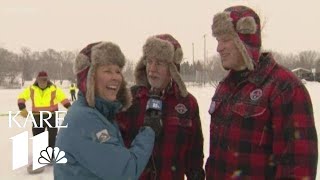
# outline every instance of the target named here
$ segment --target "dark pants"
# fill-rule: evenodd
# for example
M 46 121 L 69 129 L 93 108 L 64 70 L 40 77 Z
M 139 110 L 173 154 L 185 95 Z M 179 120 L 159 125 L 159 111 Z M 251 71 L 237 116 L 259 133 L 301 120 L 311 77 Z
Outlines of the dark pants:
M 49 127 L 46 122 L 43 121 L 43 128 L 40 128 L 40 115 L 33 115 L 35 119 L 36 123 L 38 127 L 39 128 L 33 126 L 32 128 L 33 136 L 35 136 L 45 131 L 46 127 L 47 128 L 49 135 L 49 140 L 48 138 L 49 144 L 49 146 L 53 148 L 55 146 L 55 142 L 58 129 L 56 127 L 55 117 L 55 113 L 53 112 L 52 111 L 52 116 L 48 121 L 52 127 L 52 128 Z M 44 119 L 46 119 L 50 116 L 48 114 L 44 113 L 43 116 Z
M 71 92 L 71 97 L 72 101 L 75 101 L 76 99 L 75 92 Z

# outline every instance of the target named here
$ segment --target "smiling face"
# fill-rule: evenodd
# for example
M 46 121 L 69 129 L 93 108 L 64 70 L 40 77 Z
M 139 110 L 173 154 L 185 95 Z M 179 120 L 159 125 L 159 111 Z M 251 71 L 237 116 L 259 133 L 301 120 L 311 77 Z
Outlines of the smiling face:
M 233 37 L 229 35 L 221 35 L 216 38 L 218 42 L 217 51 L 220 54 L 222 65 L 226 70 L 230 70 L 231 69 L 237 71 L 244 70 L 246 67 L 242 56 L 237 46 L 236 45 Z
M 166 88 L 171 80 L 171 74 L 170 76 L 169 66 L 167 62 L 161 61 L 154 58 L 147 58 L 146 66 L 147 76 L 148 81 L 152 87 L 162 90 Z
M 113 101 L 115 101 L 123 79 L 121 72 L 121 70 L 119 66 L 114 64 L 107 64 L 105 65 L 99 65 L 97 68 L 95 75 L 95 90 L 96 96 L 98 96 L 106 100 Z

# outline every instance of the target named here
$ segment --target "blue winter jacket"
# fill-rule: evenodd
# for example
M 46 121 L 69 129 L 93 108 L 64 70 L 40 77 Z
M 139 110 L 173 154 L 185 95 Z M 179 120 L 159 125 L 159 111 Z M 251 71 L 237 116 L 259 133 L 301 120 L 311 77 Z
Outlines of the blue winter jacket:
M 115 114 L 120 109 L 121 104 L 117 102 L 109 102 L 100 98 L 96 98 L 96 108 L 92 108 L 88 106 L 83 95 L 79 92 L 79 99 L 70 107 L 62 125 L 68 128 L 61 128 L 57 136 L 56 145 L 60 150 L 65 152 L 65 156 L 67 159 L 67 164 L 60 164 L 56 163 L 54 166 L 54 180 L 119 180 L 138 179 L 148 161 L 152 151 L 154 143 L 154 131 L 149 127 L 142 128 L 129 149 L 125 148 L 118 126 L 114 120 Z

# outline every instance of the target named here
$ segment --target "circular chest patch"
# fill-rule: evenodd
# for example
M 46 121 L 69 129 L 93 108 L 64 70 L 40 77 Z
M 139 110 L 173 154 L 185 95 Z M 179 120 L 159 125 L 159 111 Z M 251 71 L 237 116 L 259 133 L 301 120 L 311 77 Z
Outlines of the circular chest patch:
M 178 104 L 175 106 L 175 110 L 180 114 L 184 114 L 187 110 L 186 106 L 183 104 Z
M 259 99 L 262 95 L 262 90 L 260 89 L 257 89 L 253 90 L 250 94 L 250 96 L 251 100 L 255 101 Z

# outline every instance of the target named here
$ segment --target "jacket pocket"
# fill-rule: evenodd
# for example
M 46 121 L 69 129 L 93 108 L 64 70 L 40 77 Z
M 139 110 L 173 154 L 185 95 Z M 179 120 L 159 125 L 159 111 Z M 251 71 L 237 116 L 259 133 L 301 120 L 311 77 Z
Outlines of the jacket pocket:
M 266 108 L 261 106 L 252 105 L 241 102 L 237 102 L 239 103 L 235 103 L 232 108 L 232 111 L 241 116 L 244 118 L 257 117 L 264 114 L 266 112 Z
M 192 126 L 192 120 L 190 119 L 181 119 L 175 116 L 170 116 L 172 117 L 168 117 L 167 121 L 168 120 L 167 126 L 168 124 L 169 128 L 171 126 L 177 126 L 181 128 L 191 128 Z
M 233 105 L 231 109 L 233 113 L 231 126 L 229 130 L 231 135 L 233 131 L 234 132 L 243 132 L 234 136 L 240 136 L 237 140 L 245 141 L 251 144 L 260 146 L 267 145 L 271 139 L 272 129 L 272 125 L 270 119 L 270 113 L 267 108 L 262 106 L 249 104 L 241 102 L 238 102 Z

